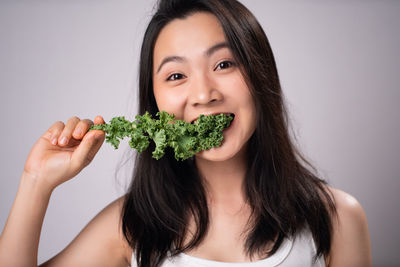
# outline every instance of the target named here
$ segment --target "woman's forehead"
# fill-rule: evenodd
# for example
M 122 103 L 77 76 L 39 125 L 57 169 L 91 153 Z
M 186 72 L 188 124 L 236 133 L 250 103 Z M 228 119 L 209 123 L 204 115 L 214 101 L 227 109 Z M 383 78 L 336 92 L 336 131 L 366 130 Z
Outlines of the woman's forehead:
M 154 53 L 154 61 L 155 65 L 165 57 L 173 55 L 190 55 L 196 53 L 203 53 L 210 47 L 217 43 L 225 42 L 225 35 L 222 26 L 216 17 L 210 13 L 198 12 L 186 17 L 182 19 L 174 19 L 162 29 L 156 41 L 153 53 Z

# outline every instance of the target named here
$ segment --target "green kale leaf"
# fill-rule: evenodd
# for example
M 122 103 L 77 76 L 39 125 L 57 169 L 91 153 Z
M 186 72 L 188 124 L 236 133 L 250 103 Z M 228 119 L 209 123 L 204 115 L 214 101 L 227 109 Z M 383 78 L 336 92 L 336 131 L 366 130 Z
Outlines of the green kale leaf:
M 165 111 L 157 112 L 158 119 L 153 119 L 151 115 L 147 112 L 143 115 L 137 115 L 132 123 L 123 117 L 116 117 L 112 118 L 109 124 L 102 124 L 94 125 L 88 130 L 102 130 L 106 132 L 106 141 L 112 145 L 117 149 L 122 139 L 126 137 L 130 138 L 129 145 L 140 153 L 146 149 L 149 145 L 151 139 L 155 144 L 155 149 L 152 153 L 153 158 L 160 159 L 165 153 L 166 147 L 171 147 L 174 151 L 176 160 L 185 160 L 192 157 L 196 153 L 216 147 L 221 145 L 223 138 L 223 130 L 228 127 L 233 119 L 232 115 L 225 114 L 211 115 L 200 115 L 197 121 L 193 124 L 180 120 L 176 120 L 173 114 L 169 114 Z

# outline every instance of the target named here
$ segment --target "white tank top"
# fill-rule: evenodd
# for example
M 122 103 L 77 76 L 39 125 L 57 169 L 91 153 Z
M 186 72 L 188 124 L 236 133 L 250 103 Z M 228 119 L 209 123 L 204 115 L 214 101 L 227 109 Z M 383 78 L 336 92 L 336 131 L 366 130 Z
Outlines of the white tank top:
M 269 257 L 260 261 L 240 263 L 234 263 L 222 262 L 204 259 L 192 256 L 182 253 L 172 257 L 167 257 L 161 265 L 161 267 L 272 267 L 276 266 L 283 267 L 325 267 L 325 262 L 323 257 L 318 258 L 314 263 L 313 258 L 316 253 L 316 247 L 310 231 L 307 229 L 298 234 L 295 239 L 285 239 L 276 253 Z M 132 267 L 137 267 L 135 255 L 132 253 Z

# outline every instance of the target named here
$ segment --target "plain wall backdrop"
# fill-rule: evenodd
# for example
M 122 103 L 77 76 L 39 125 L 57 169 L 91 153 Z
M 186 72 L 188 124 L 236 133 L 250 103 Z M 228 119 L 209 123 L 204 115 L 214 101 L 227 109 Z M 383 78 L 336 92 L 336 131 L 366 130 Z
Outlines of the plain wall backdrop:
M 299 147 L 330 184 L 355 196 L 364 207 L 368 219 L 372 245 L 374 266 L 398 266 L 400 241 L 399 191 L 400 187 L 399 137 L 400 59 L 398 49 L 400 45 L 400 1 L 378 0 L 374 1 L 312 0 L 287 1 L 243 0 L 244 4 L 253 12 L 263 26 L 272 47 Z M 154 1 L 56 0 L 0 1 L 0 171 L 0 227 L 3 229 L 15 196 L 25 160 L 35 141 L 57 120 L 65 121 L 72 116 L 91 119 L 100 114 L 108 121 L 113 117 L 123 115 L 132 120 L 136 114 L 138 57 L 144 30 L 153 11 Z M 132 165 L 129 148 L 125 142 L 122 149 L 115 150 L 108 144 L 104 144 L 93 162 L 75 178 L 57 188 L 52 195 L 42 230 L 38 262 L 43 262 L 63 249 L 102 208 L 123 193 L 130 178 Z M 124 159 L 128 164 L 119 166 Z

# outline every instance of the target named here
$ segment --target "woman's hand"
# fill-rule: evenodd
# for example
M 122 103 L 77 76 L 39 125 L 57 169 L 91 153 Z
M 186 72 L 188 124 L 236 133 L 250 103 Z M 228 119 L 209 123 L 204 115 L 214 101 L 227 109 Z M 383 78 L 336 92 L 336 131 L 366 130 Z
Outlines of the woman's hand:
M 35 144 L 30 152 L 24 168 L 24 174 L 28 175 L 40 181 L 40 184 L 50 191 L 54 190 L 57 186 L 75 176 L 85 167 L 91 162 L 103 143 L 105 138 L 105 132 L 98 130 L 87 131 L 94 122 L 88 119 L 82 120 L 76 117 L 71 117 L 66 124 L 60 121 L 53 124 L 39 139 Z M 103 124 L 104 120 L 101 116 L 97 116 L 94 120 L 95 124 Z

